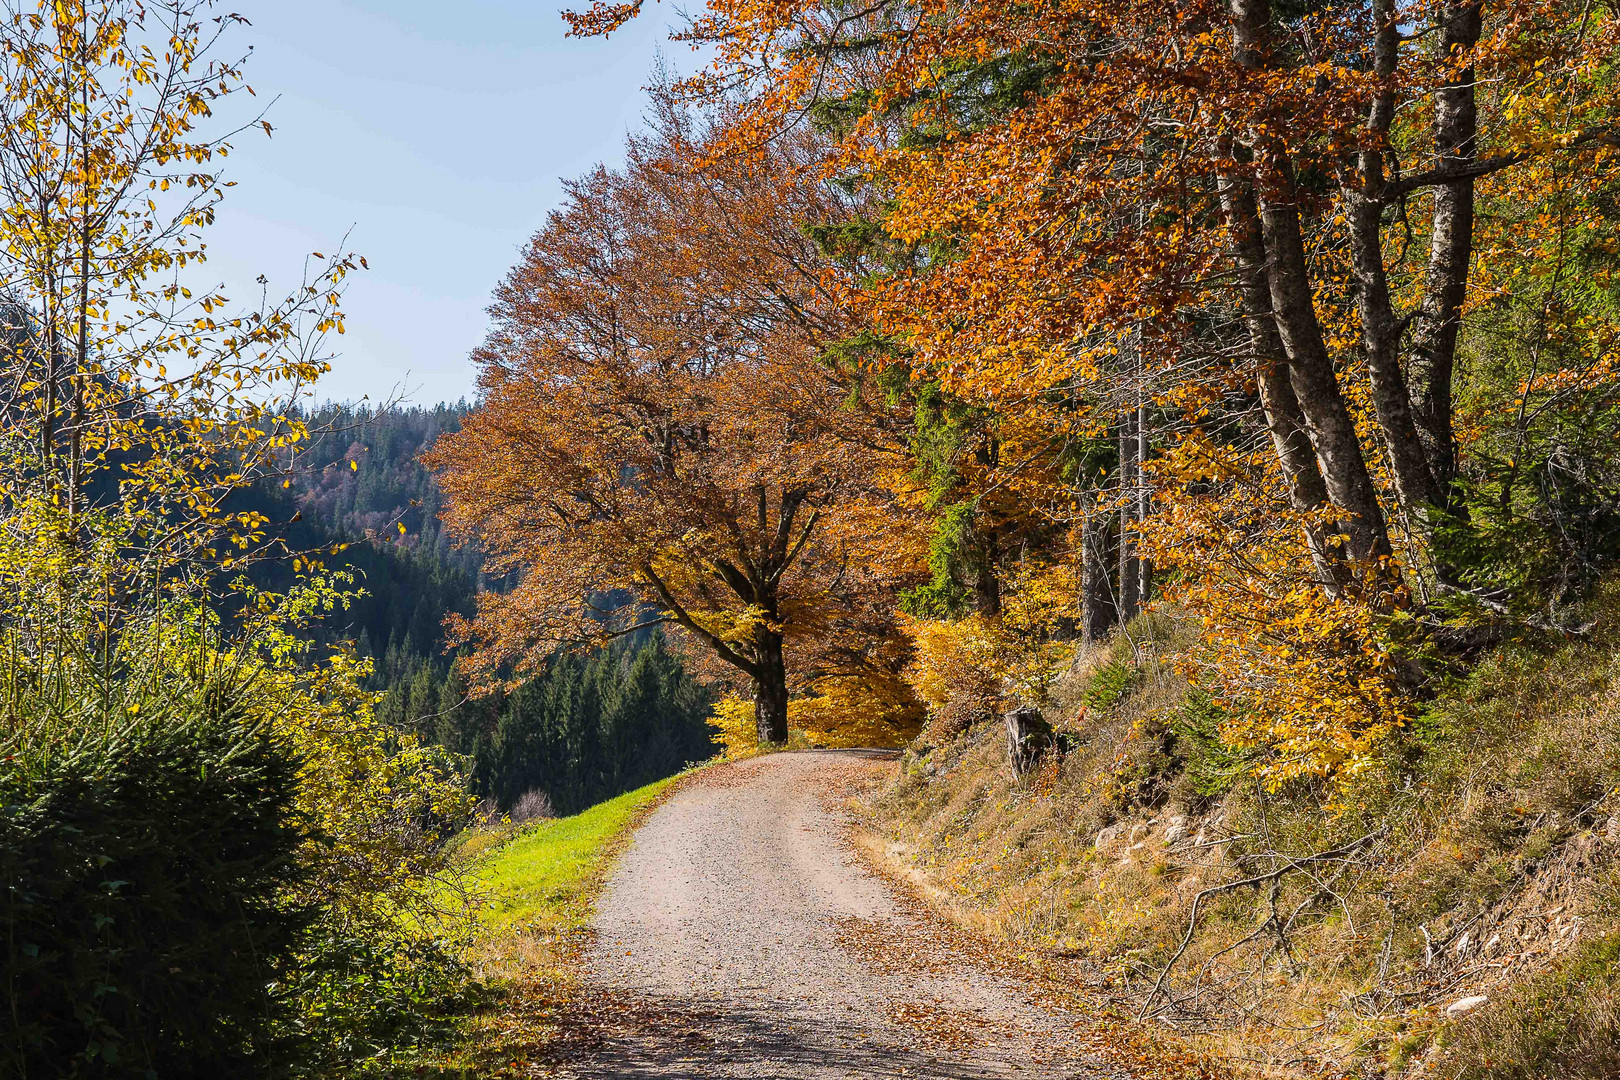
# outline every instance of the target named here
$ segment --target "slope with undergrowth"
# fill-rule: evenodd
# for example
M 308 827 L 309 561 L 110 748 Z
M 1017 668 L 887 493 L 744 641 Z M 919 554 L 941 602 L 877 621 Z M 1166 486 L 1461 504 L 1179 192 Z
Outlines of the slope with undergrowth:
M 1576 640 L 1526 639 L 1503 645 L 1445 687 L 1355 775 L 1334 786 L 1298 783 L 1270 791 L 1254 778 L 1251 761 L 1219 735 L 1230 718 L 1189 686 L 1174 660 L 1194 629 L 1163 613 L 1141 620 L 1107 646 L 1083 650 L 1058 684 L 1047 714 L 1056 720 L 1057 746 L 1031 775 L 1014 780 L 998 720 L 917 740 L 869 810 L 891 859 L 927 884 L 940 906 L 1020 950 L 1087 958 L 1144 1020 L 1182 1032 L 1255 1074 L 1594 1078 L 1620 1076 L 1620 682 L 1620 594 L 1611 589 L 1595 606 L 1593 629 Z

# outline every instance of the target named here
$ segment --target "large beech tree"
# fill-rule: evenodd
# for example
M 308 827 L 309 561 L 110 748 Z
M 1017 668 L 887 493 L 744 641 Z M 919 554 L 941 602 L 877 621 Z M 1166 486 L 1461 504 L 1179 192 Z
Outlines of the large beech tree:
M 484 593 L 476 618 L 459 626 L 460 639 L 475 646 L 472 670 L 486 681 L 531 671 L 559 647 L 594 642 L 654 624 L 674 624 L 708 657 L 751 683 L 761 741 L 786 741 L 789 690 L 802 679 L 896 662 L 883 583 L 884 568 L 903 556 L 905 544 L 885 542 L 899 518 L 881 511 L 882 479 L 899 466 L 898 447 L 884 432 L 886 413 L 821 354 L 852 330 L 831 289 L 827 264 L 803 224 L 838 222 L 850 209 L 802 163 L 815 159 L 800 142 L 721 162 L 707 161 L 690 119 L 666 110 L 657 135 L 632 143 L 624 171 L 599 170 L 569 187 L 566 205 L 550 218 L 496 294 L 491 334 L 474 356 L 480 372 L 480 407 L 429 455 L 448 499 L 447 523 L 489 549 L 492 569 L 517 575 L 511 591 Z
M 1544 0 L 1375 0 L 1352 4 L 1275 6 L 1268 0 L 961 2 L 957 0 L 881 0 L 865 5 L 714 0 L 683 36 L 713 48 L 717 63 L 687 90 L 749 96 L 738 145 L 792 122 L 818 101 L 843 121 L 842 161 L 887 193 L 886 229 L 901 242 L 934 244 L 942 257 L 882 285 L 890 330 L 957 396 L 1008 412 L 1069 409 L 1079 399 L 1116 418 L 1140 400 L 1163 401 L 1192 382 L 1225 393 L 1237 377 L 1253 386 L 1287 495 L 1304 529 L 1324 588 L 1338 593 L 1354 568 L 1391 583 L 1392 521 L 1408 565 L 1422 557 L 1437 523 L 1457 515 L 1458 448 L 1451 402 L 1476 229 L 1476 186 L 1528 162 L 1556 156 L 1576 170 L 1613 151 L 1620 112 L 1612 87 L 1618 27 L 1610 12 Z M 643 0 L 603 1 L 571 18 L 577 33 L 607 33 L 640 11 Z M 1137 369 L 1112 358 L 1140 356 Z

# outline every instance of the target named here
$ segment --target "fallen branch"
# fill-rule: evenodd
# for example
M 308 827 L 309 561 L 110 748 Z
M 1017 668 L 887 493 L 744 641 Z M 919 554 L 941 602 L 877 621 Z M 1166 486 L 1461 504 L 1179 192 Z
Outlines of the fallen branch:
M 1349 843 L 1304 857 L 1289 860 L 1279 868 L 1262 874 L 1202 890 L 1195 897 L 1192 904 L 1187 930 L 1179 946 L 1161 971 L 1148 997 L 1137 1016 L 1138 1022 L 1147 1019 L 1155 1003 L 1163 992 L 1164 983 L 1171 970 L 1188 949 L 1195 933 L 1200 906 L 1207 898 L 1244 888 L 1253 887 L 1277 881 L 1288 874 L 1314 864 L 1345 859 L 1367 845 L 1383 837 L 1388 831 L 1387 825 Z

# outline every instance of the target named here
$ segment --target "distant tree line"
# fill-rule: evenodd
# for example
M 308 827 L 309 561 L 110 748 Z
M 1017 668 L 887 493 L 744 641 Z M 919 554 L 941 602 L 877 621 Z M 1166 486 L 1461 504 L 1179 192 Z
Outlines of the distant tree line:
M 571 814 L 615 795 L 669 775 L 716 752 L 707 721 L 714 700 L 711 691 L 691 676 L 660 635 L 639 643 L 630 641 L 584 656 L 564 653 L 553 658 L 546 671 L 512 692 L 469 700 L 465 678 L 430 658 L 417 658 L 409 676 L 395 680 L 378 712 L 386 722 L 468 756 L 475 794 L 492 797 L 505 809 L 529 791 L 545 791 L 559 814 Z
M 387 694 L 377 709 L 380 720 L 468 757 L 473 792 L 508 808 L 528 790 L 544 791 L 558 812 L 566 814 L 672 773 L 715 752 L 707 722 L 713 696 L 691 676 L 662 638 L 641 635 L 587 656 L 559 656 L 515 691 L 470 700 L 467 684 L 446 652 L 442 623 L 447 613 L 471 614 L 476 605 L 484 554 L 475 547 L 453 545 L 439 525 L 442 494 L 418 458 L 443 433 L 456 430 L 471 407 L 464 401 L 451 405 L 385 409 L 332 405 L 310 411 L 310 428 L 323 432 L 284 478 L 267 482 L 240 498 L 278 525 L 290 551 L 322 550 L 328 568 L 350 570 L 363 594 L 317 629 L 327 640 L 352 640 L 358 653 L 374 661 L 370 687 Z M 257 566 L 253 574 L 265 586 L 286 587 L 294 570 L 284 562 Z M 500 589 L 503 583 L 483 581 L 482 587 Z

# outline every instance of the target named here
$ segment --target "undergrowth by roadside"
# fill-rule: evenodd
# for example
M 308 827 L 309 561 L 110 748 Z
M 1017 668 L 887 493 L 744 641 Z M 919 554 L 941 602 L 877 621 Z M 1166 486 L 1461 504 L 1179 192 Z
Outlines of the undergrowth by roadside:
M 886 858 L 923 882 L 956 919 L 1026 955 L 1086 964 L 1123 1012 L 1182 1035 L 1254 1074 L 1514 1080 L 1542 1075 L 1598 1080 L 1620 1074 L 1616 989 L 1620 983 L 1620 671 L 1620 599 L 1612 589 L 1593 606 L 1594 629 L 1577 640 L 1520 640 L 1503 646 L 1442 688 L 1415 722 L 1386 741 L 1377 757 L 1341 786 L 1300 782 L 1269 791 L 1254 779 L 1255 754 L 1232 744 L 1230 718 L 1184 679 L 1176 655 L 1193 640 L 1194 628 L 1165 613 L 1141 619 L 1108 645 L 1083 651 L 1055 688 L 1048 710 L 1058 746 L 1028 778 L 1013 779 L 999 721 L 920 737 L 869 810 Z

